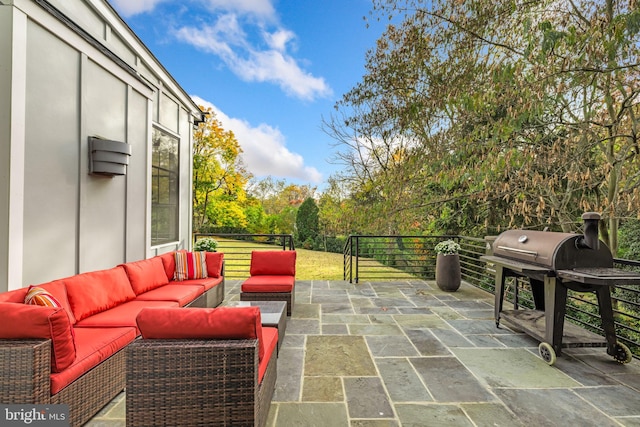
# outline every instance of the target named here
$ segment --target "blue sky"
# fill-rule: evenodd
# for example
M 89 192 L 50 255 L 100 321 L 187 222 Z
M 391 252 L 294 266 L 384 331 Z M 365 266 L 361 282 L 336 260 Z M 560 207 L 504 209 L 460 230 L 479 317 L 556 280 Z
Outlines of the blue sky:
M 359 81 L 364 73 L 365 52 L 374 46 L 383 29 L 383 24 L 375 23 L 368 28 L 363 17 L 369 15 L 372 0 L 149 0 L 109 0 L 126 22 L 186 91 L 201 105 L 213 107 L 224 127 L 233 131 L 244 151 L 243 160 L 249 171 L 258 178 L 269 176 L 298 184 L 321 185 L 339 166 L 328 162 L 335 150 L 331 145 L 334 141 L 321 130 L 322 117 L 328 118 L 334 111 L 334 104 Z

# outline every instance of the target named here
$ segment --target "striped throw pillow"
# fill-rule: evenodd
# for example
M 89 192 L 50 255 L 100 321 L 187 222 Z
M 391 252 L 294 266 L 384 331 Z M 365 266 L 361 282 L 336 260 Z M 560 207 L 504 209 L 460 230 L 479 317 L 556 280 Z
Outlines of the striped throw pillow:
M 41 288 L 34 286 L 30 286 L 25 297 L 24 303 L 30 305 L 35 305 L 53 307 L 62 307 L 59 301 L 48 292 Z
M 206 260 L 206 252 L 174 252 L 175 260 L 175 267 L 174 280 L 178 281 L 207 278 L 208 276 Z

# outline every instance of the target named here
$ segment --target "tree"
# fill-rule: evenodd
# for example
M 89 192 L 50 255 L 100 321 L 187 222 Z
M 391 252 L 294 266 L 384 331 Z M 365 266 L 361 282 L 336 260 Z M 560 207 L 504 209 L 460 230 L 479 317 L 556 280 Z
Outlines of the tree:
M 297 210 L 296 217 L 296 238 L 298 242 L 302 243 L 310 241 L 317 238 L 319 234 L 319 209 L 314 199 L 310 197 L 307 197 Z
M 245 227 L 247 223 L 244 207 L 246 200 L 245 186 L 251 176 L 244 167 L 240 157 L 242 150 L 233 132 L 224 130 L 221 124 L 217 119 L 214 112 L 209 108 L 205 110 L 201 107 L 207 113 L 205 121 L 199 124 L 194 133 L 193 162 L 193 218 L 194 230 L 199 231 L 206 225 L 217 227 Z
M 355 210 L 352 206 L 351 199 L 346 189 L 344 184 L 340 182 L 338 178 L 334 177 L 329 177 L 328 182 L 328 186 L 320 195 L 318 205 L 319 225 L 323 234 L 331 237 L 341 236 L 345 236 L 351 233 L 355 228 L 352 220 L 354 216 L 350 214 Z
M 586 0 L 525 2 L 477 0 L 453 1 L 375 0 L 373 16 L 401 16 L 400 26 L 391 25 L 367 56 L 367 74 L 336 106 L 339 113 L 325 124 L 344 150 L 337 158 L 351 167 L 352 177 L 359 179 L 358 189 L 385 204 L 387 218 L 395 218 L 404 229 L 409 221 L 438 219 L 446 209 L 454 213 L 444 226 L 470 227 L 457 220 L 463 216 L 484 224 L 487 229 L 498 225 L 529 227 L 542 224 L 570 231 L 583 210 L 601 210 L 608 220 L 600 230 L 615 254 L 618 217 L 638 216 L 638 107 L 638 85 L 640 13 L 637 2 L 591 1 Z M 388 194 L 399 189 L 401 196 L 393 198 Z
M 247 192 L 261 202 L 267 214 L 276 214 L 283 211 L 286 207 L 291 206 L 298 207 L 306 198 L 314 196 L 316 188 L 309 185 L 298 185 L 289 183 L 284 180 L 275 180 L 270 176 L 260 180 L 254 181 L 249 183 Z
M 266 217 L 264 222 L 265 226 L 269 233 L 280 234 L 293 234 L 295 229 L 296 213 L 298 208 L 306 198 L 314 196 L 316 188 L 309 185 L 297 185 L 288 183 L 284 180 L 275 180 L 270 176 L 263 179 L 249 182 L 247 193 L 259 203 L 262 205 Z

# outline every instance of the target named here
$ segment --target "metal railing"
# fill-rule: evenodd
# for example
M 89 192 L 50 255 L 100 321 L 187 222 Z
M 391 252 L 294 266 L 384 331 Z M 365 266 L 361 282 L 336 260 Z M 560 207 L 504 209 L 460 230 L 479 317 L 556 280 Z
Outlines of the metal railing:
M 194 242 L 201 238 L 208 237 L 214 238 L 218 243 L 217 252 L 224 252 L 224 258 L 225 262 L 224 269 L 225 278 L 232 279 L 245 279 L 249 277 L 249 270 L 250 266 L 251 252 L 255 250 L 295 250 L 293 236 L 289 234 L 248 234 L 226 233 L 195 233 L 193 236 Z
M 350 282 L 392 280 L 404 280 L 415 278 L 434 281 L 436 254 L 433 249 L 440 240 L 451 239 L 457 241 L 462 246 L 459 253 L 462 279 L 467 283 L 495 294 L 495 270 L 479 258 L 487 252 L 487 243 L 485 239 L 462 236 L 401 236 L 353 235 L 348 238 L 343 250 L 343 278 Z M 288 234 L 194 234 L 194 241 L 203 237 L 212 237 L 218 241 L 218 250 L 225 253 L 225 277 L 231 279 L 243 279 L 249 277 L 250 253 L 254 250 L 294 250 L 293 236 Z M 628 345 L 637 359 L 640 355 L 640 286 L 616 286 L 611 289 L 617 335 L 619 340 Z M 569 290 L 566 319 L 596 333 L 603 335 L 596 297 L 593 293 L 580 293 Z M 521 307 L 534 308 L 529 282 L 525 279 L 507 278 L 505 293 L 505 300 L 516 302 Z M 615 267 L 628 269 L 640 272 L 640 261 L 614 259 Z
M 488 242 L 484 239 L 461 236 L 390 236 L 354 235 L 349 237 L 344 248 L 343 279 L 351 282 L 383 280 L 399 280 L 411 277 L 434 281 L 436 254 L 432 248 L 441 240 L 450 239 L 457 241 L 462 246 L 459 253 L 462 279 L 467 283 L 495 294 L 495 272 L 492 267 L 479 258 L 487 253 Z M 616 329 L 619 340 L 628 345 L 637 359 L 640 355 L 640 286 L 613 286 L 611 290 Z M 569 290 L 566 319 L 588 330 L 603 335 L 596 297 L 594 293 L 582 293 Z M 534 308 L 529 282 L 525 279 L 507 278 L 505 293 L 505 300 L 511 301 L 524 308 Z M 628 269 L 640 272 L 640 262 L 628 260 L 614 259 L 615 267 Z
M 361 280 L 392 280 L 413 277 L 432 280 L 435 276 L 435 266 L 436 254 L 433 249 L 439 241 L 450 239 L 459 243 L 462 249 L 459 254 L 461 265 L 462 278 L 470 282 L 493 281 L 493 277 L 486 267 L 485 263 L 479 261 L 479 257 L 485 254 L 486 243 L 484 239 L 449 235 L 413 236 L 353 235 L 348 238 L 344 248 L 343 279 L 356 284 Z

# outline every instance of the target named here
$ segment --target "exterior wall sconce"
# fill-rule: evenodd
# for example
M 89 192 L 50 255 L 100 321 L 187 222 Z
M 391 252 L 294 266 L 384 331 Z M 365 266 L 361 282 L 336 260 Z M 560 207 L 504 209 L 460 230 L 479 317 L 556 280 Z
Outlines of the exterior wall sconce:
M 103 139 L 96 137 L 89 137 L 89 173 L 106 176 L 126 175 L 126 168 L 129 162 L 129 158 L 131 155 L 131 145 L 123 142 Z

